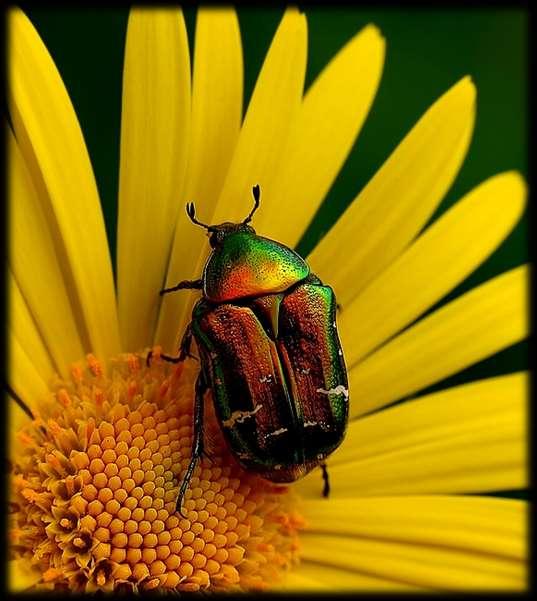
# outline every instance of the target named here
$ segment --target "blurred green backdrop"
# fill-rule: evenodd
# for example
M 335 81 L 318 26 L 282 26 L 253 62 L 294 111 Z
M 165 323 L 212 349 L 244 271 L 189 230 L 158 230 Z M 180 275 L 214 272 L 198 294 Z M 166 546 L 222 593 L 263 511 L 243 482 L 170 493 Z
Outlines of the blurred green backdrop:
M 473 140 L 466 160 L 454 184 L 433 218 L 439 215 L 475 185 L 497 172 L 515 168 L 527 176 L 527 15 L 526 11 L 488 8 L 455 10 L 383 8 L 372 10 L 348 7 L 305 7 L 309 31 L 307 87 L 338 49 L 366 24 L 372 22 L 380 28 L 387 41 L 387 54 L 383 77 L 373 108 L 353 150 L 322 207 L 299 245 L 298 251 L 306 255 L 370 178 L 405 134 L 434 100 L 464 75 L 470 74 L 478 88 L 477 120 Z M 72 8 L 50 9 L 23 5 L 55 60 L 70 94 L 87 142 L 103 204 L 112 256 L 115 252 L 115 238 L 118 177 L 122 66 L 128 9 L 93 10 Z M 245 67 L 245 106 L 283 10 L 265 7 L 260 9 L 243 8 L 238 11 L 242 35 Z M 497 274 L 527 261 L 527 220 L 526 216 L 501 247 L 469 278 L 441 301 L 437 306 Z M 528 343 L 520 343 L 420 393 L 475 379 L 525 369 L 528 364 Z M 185 14 L 192 49 L 196 10 L 187 7 Z

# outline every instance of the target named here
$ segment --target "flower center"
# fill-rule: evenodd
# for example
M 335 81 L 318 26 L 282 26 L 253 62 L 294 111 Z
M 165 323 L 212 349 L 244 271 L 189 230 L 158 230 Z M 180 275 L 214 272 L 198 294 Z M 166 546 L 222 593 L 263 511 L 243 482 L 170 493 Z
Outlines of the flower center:
M 88 368 L 73 367 L 71 382 L 58 381 L 39 415 L 17 435 L 21 444 L 11 468 L 11 550 L 14 557 L 24 557 L 43 574 L 42 584 L 53 589 L 67 588 L 72 591 L 174 589 L 182 591 L 213 590 L 218 591 L 263 589 L 274 583 L 281 571 L 297 561 L 298 531 L 303 522 L 296 509 L 296 499 L 284 486 L 274 485 L 242 469 L 228 452 L 212 409 L 212 403 L 207 398 L 204 434 L 208 457 L 203 457 L 195 470 L 184 499 L 183 516 L 176 511 L 178 489 L 191 457 L 193 390 L 197 367 L 193 361 L 173 368 L 157 359 L 149 368 L 136 355 L 124 355 L 112 360 L 109 377 L 94 356 L 88 355 Z

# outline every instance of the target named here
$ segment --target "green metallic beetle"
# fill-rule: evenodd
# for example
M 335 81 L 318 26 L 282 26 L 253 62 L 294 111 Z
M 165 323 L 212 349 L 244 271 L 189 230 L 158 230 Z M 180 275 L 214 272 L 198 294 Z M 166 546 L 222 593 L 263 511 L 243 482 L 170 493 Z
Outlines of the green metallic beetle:
M 224 436 L 235 458 L 246 469 L 274 482 L 293 482 L 319 465 L 323 471 L 325 497 L 329 492 L 328 476 L 324 459 L 339 446 L 344 436 L 348 417 L 348 393 L 347 374 L 336 326 L 336 303 L 333 291 L 310 272 L 309 266 L 297 253 L 280 243 L 257 235 L 249 223 L 259 204 L 259 186 L 253 186 L 254 207 L 244 222 L 207 225 L 196 220 L 194 203 L 187 204 L 187 212 L 192 222 L 207 229 L 212 249 L 201 279 L 181 282 L 175 286 L 161 290 L 160 295 L 182 289 L 198 289 L 203 291 L 202 297 L 193 308 L 192 320 L 183 336 L 179 357 L 160 356 L 167 361 L 178 362 L 189 356 L 193 335 L 197 344 L 202 366 L 195 386 L 194 431 L 191 461 L 183 478 L 177 501 L 179 511 L 195 467 L 203 452 L 203 398 L 208 387 L 212 389 L 216 413 Z

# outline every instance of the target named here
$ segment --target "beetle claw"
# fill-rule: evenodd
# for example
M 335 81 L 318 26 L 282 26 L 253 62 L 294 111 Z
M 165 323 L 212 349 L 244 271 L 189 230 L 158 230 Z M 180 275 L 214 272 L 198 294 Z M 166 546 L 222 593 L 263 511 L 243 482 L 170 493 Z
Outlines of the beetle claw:
M 150 367 L 151 361 L 153 355 L 153 351 L 151 350 L 150 350 L 146 358 L 146 366 L 149 367 Z
M 170 363 L 174 363 L 174 364 L 182 362 L 185 359 L 180 357 L 182 356 L 177 357 L 173 357 L 168 355 L 164 355 L 164 354 L 160 356 L 161 358 L 162 359 Z
M 322 494 L 324 498 L 328 497 L 330 492 L 330 488 L 329 477 L 326 463 L 322 462 L 320 466 L 322 470 L 322 475 L 324 484 L 323 486 L 323 490 Z

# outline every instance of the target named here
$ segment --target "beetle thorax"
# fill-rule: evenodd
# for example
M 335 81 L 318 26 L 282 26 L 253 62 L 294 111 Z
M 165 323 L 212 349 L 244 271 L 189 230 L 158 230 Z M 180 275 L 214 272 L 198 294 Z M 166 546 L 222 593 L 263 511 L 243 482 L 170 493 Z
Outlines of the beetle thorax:
M 213 250 L 204 269 L 204 292 L 207 299 L 213 302 L 226 302 L 239 299 L 283 292 L 309 275 L 309 267 L 299 255 L 287 247 L 273 240 L 257 235 L 251 227 L 243 224 L 221 224 L 213 236 L 219 235 L 223 238 Z

